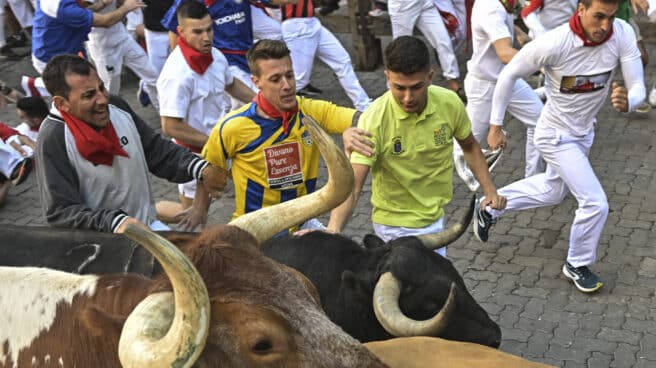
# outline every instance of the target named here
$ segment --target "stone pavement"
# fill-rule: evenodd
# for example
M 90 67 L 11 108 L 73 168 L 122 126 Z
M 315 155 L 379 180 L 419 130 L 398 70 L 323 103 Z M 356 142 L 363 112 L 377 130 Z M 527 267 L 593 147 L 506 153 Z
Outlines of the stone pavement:
M 493 229 L 490 242 L 483 244 L 476 241 L 470 231 L 449 247 L 448 255 L 462 275 L 472 294 L 502 328 L 503 338 L 501 349 L 530 359 L 564 367 L 656 367 L 656 248 L 650 244 L 656 240 L 656 233 L 653 229 L 656 216 L 656 126 L 653 122 L 656 112 L 645 114 L 618 114 L 607 105 L 599 115 L 595 142 L 589 157 L 607 193 L 611 210 L 598 250 L 598 262 L 591 268 L 603 278 L 605 285 L 597 294 L 587 295 L 579 292 L 560 273 L 567 252 L 569 228 L 577 205 L 571 196 L 558 206 L 505 215 Z M 25 184 L 11 189 L 7 203 L 0 211 L 0 224 L 44 226 L 36 183 L 32 175 Z M 521 178 L 523 174 L 523 143 L 525 138 L 517 120 L 507 123 L 511 144 L 494 173 L 495 183 L 500 186 Z M 331 71 L 317 62 L 311 83 L 325 90 L 322 97 L 341 104 L 351 105 Z M 372 188 L 368 185 L 345 234 L 358 238 L 371 231 L 369 195 Z M 135 97 L 137 82 L 133 74 L 125 73 L 123 80 L 123 95 L 143 118 L 159 130 L 159 121 L 153 108 L 140 108 Z M 20 75 L 35 75 L 27 57 L 17 63 L 0 60 L 0 79 L 18 87 Z M 386 83 L 380 67 L 374 72 L 358 73 L 364 87 L 373 98 L 384 92 Z M 233 195 L 229 190 L 225 197 L 212 205 L 210 223 L 227 223 L 233 208 Z M 447 209 L 448 219 L 465 208 L 471 195 L 462 183 L 456 178 L 454 199 Z M 154 178 L 155 199 L 177 199 L 177 189 L 175 185 Z M 0 120 L 16 124 L 16 115 L 11 107 L 0 112 Z M 348 48 L 349 38 L 340 37 Z M 437 75 L 435 83 L 444 84 Z

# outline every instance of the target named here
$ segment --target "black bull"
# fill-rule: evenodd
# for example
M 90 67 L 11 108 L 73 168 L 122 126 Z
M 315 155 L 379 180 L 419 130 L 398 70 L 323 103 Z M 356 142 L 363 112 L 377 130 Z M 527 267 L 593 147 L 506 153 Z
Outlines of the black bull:
M 455 298 L 453 307 L 445 327 L 433 335 L 452 340 L 473 342 L 498 348 L 501 340 L 500 327 L 491 320 L 486 312 L 474 299 L 468 291 L 462 278 L 451 262 L 425 246 L 419 238 L 412 236 L 404 237 L 385 243 L 374 235 L 367 235 L 361 245 L 343 236 L 321 232 L 313 232 L 300 236 L 287 236 L 270 239 L 262 248 L 263 253 L 271 258 L 298 270 L 310 279 L 320 293 L 321 303 L 329 318 L 352 336 L 363 342 L 388 339 L 394 337 L 381 324 L 374 311 L 375 290 L 381 275 L 390 272 L 401 283 L 398 305 L 403 315 L 413 320 L 428 320 L 442 309 L 453 285 Z M 460 223 L 452 227 L 454 231 L 453 239 L 459 237 L 470 222 L 473 211 L 473 202 Z
M 405 237 L 385 244 L 374 236 L 366 236 L 364 247 L 342 236 L 320 232 L 314 232 L 304 236 L 275 238 L 262 251 L 271 258 L 298 269 L 314 283 L 320 294 L 322 304 L 329 318 L 351 335 L 363 342 L 387 339 L 394 336 L 384 330 L 376 318 L 372 305 L 374 289 L 380 276 L 390 271 L 402 284 L 399 307 L 406 316 L 418 320 L 430 319 L 445 304 L 451 283 L 455 286 L 455 310 L 450 314 L 447 326 L 437 335 L 448 339 L 473 342 L 495 347 L 499 345 L 501 336 L 499 328 L 468 292 L 462 278 L 450 262 L 422 245 L 415 237 Z M 29 266 L 42 267 L 83 274 L 138 273 L 149 277 L 159 272 L 159 267 L 147 251 L 123 236 L 81 230 L 5 225 L 0 230 L 0 266 Z M 158 233 L 179 246 L 195 238 L 198 234 L 169 231 Z M 465 223 L 471 219 L 471 211 L 468 212 Z

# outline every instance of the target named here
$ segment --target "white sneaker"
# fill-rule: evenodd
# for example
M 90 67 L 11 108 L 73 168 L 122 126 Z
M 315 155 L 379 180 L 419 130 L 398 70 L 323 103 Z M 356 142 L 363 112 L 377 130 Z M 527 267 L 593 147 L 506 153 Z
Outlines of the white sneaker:
M 651 90 L 648 97 L 648 101 L 650 105 L 655 106 L 656 106 L 656 86 L 653 86 Z
M 374 7 L 373 9 L 368 12 L 368 15 L 372 17 L 380 17 L 388 14 L 387 13 L 387 12 L 377 7 Z

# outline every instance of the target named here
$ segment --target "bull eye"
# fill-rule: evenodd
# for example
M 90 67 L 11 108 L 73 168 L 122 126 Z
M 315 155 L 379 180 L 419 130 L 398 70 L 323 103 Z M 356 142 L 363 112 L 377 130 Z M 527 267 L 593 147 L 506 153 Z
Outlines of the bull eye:
M 252 351 L 257 354 L 264 354 L 269 352 L 272 348 L 272 343 L 269 339 L 263 338 L 257 341 L 252 347 Z

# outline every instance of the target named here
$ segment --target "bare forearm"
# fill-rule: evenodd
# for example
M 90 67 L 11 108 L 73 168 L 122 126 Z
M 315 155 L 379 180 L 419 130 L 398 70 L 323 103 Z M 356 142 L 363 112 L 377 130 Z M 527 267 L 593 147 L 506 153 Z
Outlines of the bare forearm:
M 94 13 L 93 18 L 93 26 L 98 27 L 109 27 L 115 24 L 124 18 L 126 14 L 130 11 L 129 8 L 124 5 L 117 9 L 109 13 L 103 14 Z
M 174 138 L 181 143 L 197 147 L 203 147 L 206 142 L 207 142 L 208 136 L 200 132 L 182 121 L 182 119 L 167 117 L 162 117 L 162 132 L 168 136 Z
M 351 217 L 355 206 L 357 203 L 369 171 L 369 167 L 361 164 L 352 164 L 354 179 L 354 187 L 351 194 L 342 204 L 331 211 L 330 219 L 327 227 L 329 231 L 341 232 Z
M 239 100 L 245 103 L 249 102 L 255 97 L 256 93 L 249 87 L 237 78 L 233 78 L 233 83 L 226 88 L 226 90 L 230 95 Z
M 352 193 L 343 203 L 331 211 L 329 222 L 327 226 L 328 231 L 329 230 L 337 233 L 341 232 L 348 222 L 352 215 L 355 206 L 358 200 L 360 195 L 359 191 Z
M 488 193 L 496 190 L 491 178 L 488 167 L 483 155 L 480 152 L 476 153 L 470 153 L 466 152 L 464 153 L 465 159 L 470 168 L 472 172 L 483 189 L 484 193 Z

